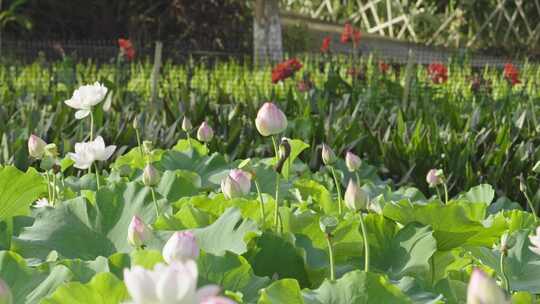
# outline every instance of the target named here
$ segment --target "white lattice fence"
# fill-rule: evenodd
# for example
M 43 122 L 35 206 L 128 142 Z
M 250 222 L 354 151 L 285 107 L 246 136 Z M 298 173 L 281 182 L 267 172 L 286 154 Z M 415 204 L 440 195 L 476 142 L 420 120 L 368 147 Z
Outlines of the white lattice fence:
M 527 46 L 534 46 L 538 44 L 540 33 L 540 0 L 493 0 L 487 5 L 482 4 L 478 1 L 467 2 L 441 8 L 435 6 L 434 1 L 420 0 L 351 0 L 347 1 L 339 0 L 282 0 L 283 6 L 287 9 L 296 11 L 314 18 L 333 21 L 343 21 L 348 20 L 362 27 L 364 31 L 374 34 L 430 44 L 437 44 L 459 46 L 498 46 L 502 44 L 519 44 Z

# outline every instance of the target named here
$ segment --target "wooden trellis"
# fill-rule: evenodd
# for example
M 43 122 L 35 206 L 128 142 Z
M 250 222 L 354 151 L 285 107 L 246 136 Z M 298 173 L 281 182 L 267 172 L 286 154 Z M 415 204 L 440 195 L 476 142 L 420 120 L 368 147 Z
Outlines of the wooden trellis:
M 335 21 L 351 20 L 356 24 L 361 25 L 363 30 L 369 33 L 417 42 L 426 42 L 430 44 L 441 43 L 445 44 L 454 39 L 459 46 L 471 46 L 479 44 L 486 46 L 492 46 L 498 44 L 518 43 L 525 46 L 537 45 L 540 37 L 540 0 L 497 0 L 496 5 L 491 7 L 491 11 L 472 12 L 459 4 L 453 7 L 448 7 L 444 10 L 438 9 L 437 18 L 443 20 L 438 28 L 434 28 L 432 33 L 428 32 L 426 37 L 426 28 L 415 28 L 418 24 L 413 24 L 412 20 L 420 14 L 434 12 L 435 8 L 429 1 L 421 0 L 412 1 L 396 0 L 351 0 L 347 1 L 331 0 L 281 0 L 285 7 L 294 9 L 313 18 Z M 460 32 L 454 28 L 464 27 L 468 30 Z M 422 41 L 418 37 L 421 30 L 424 38 Z M 475 34 L 467 36 L 468 32 Z M 478 18 L 473 21 L 469 18 Z

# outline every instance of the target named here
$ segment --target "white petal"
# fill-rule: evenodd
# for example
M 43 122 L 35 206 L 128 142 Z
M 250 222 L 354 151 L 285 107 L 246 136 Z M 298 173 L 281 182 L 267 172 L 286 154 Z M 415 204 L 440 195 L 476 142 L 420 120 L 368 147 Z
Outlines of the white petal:
M 111 145 L 111 146 L 106 147 L 104 151 L 103 159 L 100 160 L 105 161 L 109 159 L 115 151 L 116 150 L 116 146 L 115 145 Z
M 78 110 L 75 114 L 75 118 L 77 119 L 81 119 L 86 117 L 90 114 L 90 110 Z
M 206 285 L 199 289 L 196 294 L 197 294 L 197 298 L 199 302 L 201 302 L 208 298 L 215 296 L 216 296 L 220 293 L 221 289 L 218 285 Z
M 74 98 L 71 99 L 63 101 L 66 105 L 72 108 L 77 109 L 82 109 L 82 108 L 78 99 Z
M 124 278 L 125 284 L 131 296 L 135 303 L 153 303 L 157 302 L 157 296 L 155 290 L 156 288 L 155 283 L 150 275 L 150 271 L 146 270 L 139 266 L 135 266 L 130 270 L 124 270 Z
M 103 109 L 103 111 L 108 112 L 110 110 L 112 103 L 113 92 L 111 90 L 111 92 L 107 97 L 102 107 Z

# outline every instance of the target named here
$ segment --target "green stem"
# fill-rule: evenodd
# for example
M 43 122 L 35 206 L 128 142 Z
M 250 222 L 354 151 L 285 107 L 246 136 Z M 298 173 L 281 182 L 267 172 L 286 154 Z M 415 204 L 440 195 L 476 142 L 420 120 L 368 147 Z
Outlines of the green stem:
M 359 213 L 360 219 L 360 224 L 362 232 L 362 236 L 364 240 L 365 258 L 365 272 L 369 272 L 370 259 L 369 254 L 369 244 L 367 236 L 367 234 L 364 222 L 362 213 L 361 212 Z
M 503 287 L 509 294 L 510 290 L 510 285 L 509 280 L 505 272 L 504 263 L 504 259 L 505 255 L 504 251 L 501 251 L 500 254 L 500 268 L 503 281 Z
M 534 216 L 534 219 L 536 225 L 538 222 L 538 217 L 534 206 L 526 191 L 526 189 L 523 193 L 526 199 L 527 203 L 528 204 L 530 209 Z
M 438 187 L 439 186 L 435 186 L 435 187 L 437 194 L 438 197 L 442 204 L 443 199 L 440 191 Z
M 334 281 L 335 279 L 335 275 L 334 256 L 333 247 L 331 239 L 332 236 L 330 234 L 326 234 L 326 239 L 328 247 L 329 260 L 330 270 L 330 280 Z
M 449 199 L 448 194 L 448 190 L 447 185 L 445 180 L 443 183 L 443 184 L 445 196 L 445 204 L 448 204 Z
M 152 187 L 150 187 L 151 191 L 152 199 L 153 199 L 153 203 L 155 207 L 156 213 L 156 218 L 159 217 L 159 210 L 155 194 L 154 188 Z
M 52 201 L 49 203 L 52 204 L 53 206 L 55 205 L 56 197 L 56 175 L 53 171 L 53 175 L 52 190 L 53 188 L 52 195 Z
M 186 132 L 186 136 L 188 141 L 189 147 L 192 148 L 191 137 L 189 133 L 190 132 Z
M 98 169 L 97 164 L 94 164 L 95 168 L 95 172 L 96 180 L 97 190 L 101 189 L 100 188 L 99 173 Z M 90 168 L 89 169 L 90 171 Z
M 342 202 L 341 191 L 340 187 L 335 170 L 333 166 L 330 166 L 331 172 L 333 176 L 338 197 L 338 210 L 340 216 L 342 213 Z
M 432 286 L 436 285 L 435 284 L 435 274 L 436 276 L 435 268 L 435 264 L 434 257 L 433 255 L 430 259 L 431 269 L 431 276 Z
M 259 199 L 259 203 L 260 207 L 261 218 L 262 226 L 264 226 L 265 222 L 265 215 L 264 204 L 262 194 L 260 190 L 259 183 L 256 181 L 258 180 L 254 180 Z
M 271 136 L 275 154 L 275 158 L 276 164 L 279 160 L 279 153 L 276 141 L 274 136 Z
M 90 110 L 90 141 L 93 141 L 93 137 L 94 133 L 93 135 L 94 123 L 94 119 L 92 110 Z
M 275 204 L 274 223 L 276 233 L 278 233 L 279 223 L 279 192 L 280 184 L 279 186 L 280 180 L 280 174 L 276 172 L 276 176 L 275 195 Z
M 360 185 L 360 179 L 358 171 L 355 171 L 356 181 L 358 185 L 359 187 Z
M 50 184 L 50 176 L 49 171 L 46 171 L 47 182 L 48 194 L 48 201 L 51 202 L 52 200 Z
M 144 161 L 144 153 L 143 148 L 141 144 L 141 140 L 139 130 L 136 128 L 135 128 L 137 143 L 141 156 L 143 159 Z

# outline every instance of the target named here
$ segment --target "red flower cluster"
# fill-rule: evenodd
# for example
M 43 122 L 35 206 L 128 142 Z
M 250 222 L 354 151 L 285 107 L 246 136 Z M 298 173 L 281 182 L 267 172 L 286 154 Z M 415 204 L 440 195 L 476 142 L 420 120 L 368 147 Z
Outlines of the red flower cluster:
M 329 50 L 331 42 L 331 37 L 328 36 L 324 38 L 320 49 L 321 53 L 327 53 Z
M 124 39 L 120 38 L 119 40 L 118 38 L 118 44 L 121 52 L 125 57 L 126 59 L 131 61 L 132 60 L 135 58 L 135 53 L 136 53 L 132 43 L 129 39 Z
M 520 84 L 521 82 L 519 78 L 519 71 L 513 64 L 509 63 L 506 63 L 504 67 L 504 76 L 509 83 L 513 86 L 517 84 Z
M 351 42 L 356 46 L 359 42 L 361 38 L 361 32 L 353 27 L 350 23 L 346 23 L 343 30 L 341 34 L 341 39 L 340 37 L 341 42 L 345 44 Z
M 381 60 L 378 65 L 379 66 L 379 70 L 382 74 L 386 74 L 387 70 L 388 71 L 390 67 L 390 65 Z
M 448 79 L 448 70 L 444 64 L 437 62 L 433 63 L 428 66 L 428 73 L 433 83 L 437 84 L 441 84 L 446 82 Z
M 272 71 L 272 83 L 275 84 L 288 78 L 294 75 L 294 73 L 300 70 L 303 66 L 301 62 L 295 58 L 293 58 L 278 64 Z

